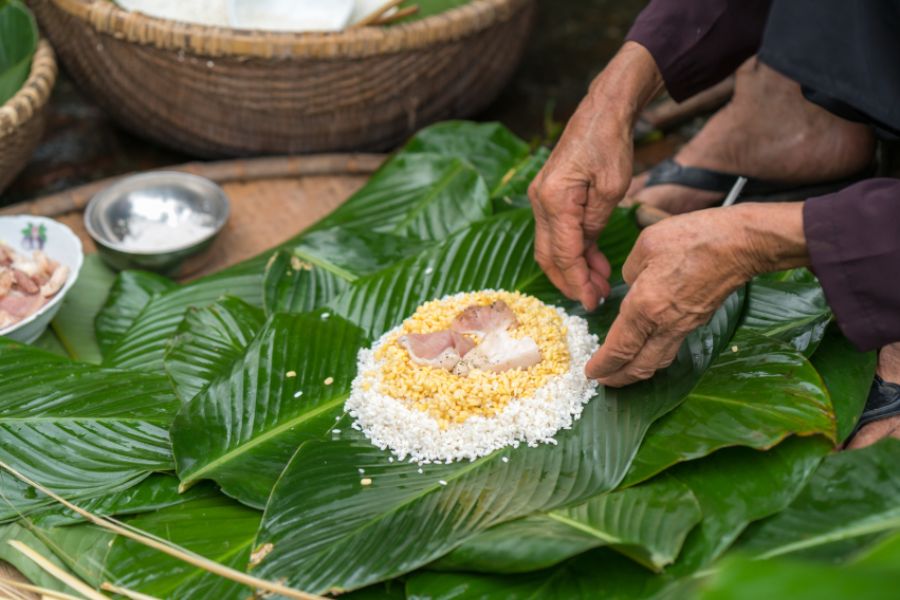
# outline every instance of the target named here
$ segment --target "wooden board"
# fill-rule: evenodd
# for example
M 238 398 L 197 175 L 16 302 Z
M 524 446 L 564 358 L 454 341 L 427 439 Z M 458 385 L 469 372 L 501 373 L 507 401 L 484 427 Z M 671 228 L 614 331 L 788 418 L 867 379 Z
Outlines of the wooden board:
M 211 273 L 255 255 L 291 237 L 330 212 L 364 184 L 371 174 L 384 160 L 385 156 L 377 153 L 268 158 L 185 164 L 169 169 L 187 172 L 206 177 L 221 185 L 231 201 L 232 211 L 229 221 L 210 252 L 208 261 L 190 277 Z M 96 193 L 122 178 L 117 177 L 104 180 L 27 202 L 0 209 L 0 215 L 29 214 L 48 216 L 68 225 L 80 237 L 87 253 L 97 250 L 83 225 L 83 210 Z

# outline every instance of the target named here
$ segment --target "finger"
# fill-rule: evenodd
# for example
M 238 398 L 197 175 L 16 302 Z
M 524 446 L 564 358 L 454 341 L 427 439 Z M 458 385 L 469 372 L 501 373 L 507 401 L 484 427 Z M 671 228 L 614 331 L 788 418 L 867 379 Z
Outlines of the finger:
M 586 375 L 590 378 L 599 379 L 607 377 L 615 373 L 628 364 L 638 355 L 653 331 L 653 325 L 641 317 L 627 296 L 621 306 L 619 314 L 613 323 L 603 344 L 588 362 L 586 366 Z
M 608 280 L 611 275 L 612 270 L 608 259 L 599 249 L 595 244 L 591 244 L 586 251 L 587 260 L 591 271 L 596 273 Z
M 542 203 L 536 191 L 536 187 L 534 183 L 529 190 L 529 196 L 533 209 L 535 220 L 535 259 L 553 284 L 564 293 L 567 291 L 563 289 L 565 282 L 551 258 L 550 239 L 550 225 Z
M 584 240 L 580 222 L 574 215 L 567 214 L 559 214 L 551 218 L 551 258 L 565 281 L 565 286 L 571 293 L 571 297 L 579 299 L 587 310 L 594 310 L 601 296 L 591 283 L 590 272 L 585 254 Z
M 639 275 L 644 269 L 648 254 L 646 250 L 646 236 L 643 232 L 628 255 L 622 269 L 622 277 L 627 284 L 632 285 L 637 279 Z
M 660 369 L 667 367 L 674 361 L 684 337 L 680 335 L 666 334 L 668 335 L 656 335 L 649 338 L 642 349 L 632 362 L 624 366 L 617 372 L 607 377 L 598 378 L 600 383 L 611 387 L 620 387 L 651 378 Z

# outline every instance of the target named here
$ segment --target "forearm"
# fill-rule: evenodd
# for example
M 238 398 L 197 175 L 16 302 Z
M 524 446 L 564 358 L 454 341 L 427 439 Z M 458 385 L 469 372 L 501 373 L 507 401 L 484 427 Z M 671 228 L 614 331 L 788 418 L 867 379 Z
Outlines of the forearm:
M 759 49 L 771 0 L 654 0 L 641 13 L 629 32 L 626 39 L 644 46 L 655 59 L 670 94 L 674 99 L 681 101 L 725 78 Z
M 724 210 L 732 211 L 731 220 L 740 227 L 739 246 L 743 258 L 741 262 L 746 270 L 745 276 L 750 277 L 760 274 L 794 268 L 811 266 L 804 228 L 803 211 L 803 203 L 797 202 L 784 203 L 745 203 Z
M 617 54 L 591 84 L 589 92 L 585 99 L 587 109 L 601 119 L 609 121 L 610 117 L 624 128 L 630 130 L 642 109 L 656 96 L 663 86 L 662 76 L 651 54 L 642 45 L 632 42 L 626 42 Z

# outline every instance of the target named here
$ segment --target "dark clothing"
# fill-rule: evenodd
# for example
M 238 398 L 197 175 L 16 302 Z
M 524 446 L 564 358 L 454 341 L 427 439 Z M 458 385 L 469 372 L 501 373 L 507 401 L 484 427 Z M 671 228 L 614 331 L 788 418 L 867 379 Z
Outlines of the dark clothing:
M 803 86 L 807 97 L 842 117 L 871 124 L 896 136 L 900 131 L 900 2 L 893 0 L 775 0 L 772 5 L 759 53 L 760 60 Z
M 874 349 L 891 342 L 900 341 L 900 182 L 894 179 L 877 178 L 858 183 L 839 192 L 807 201 L 804 206 L 804 227 L 813 268 L 825 290 L 829 302 L 845 335 L 862 349 Z
M 650 51 L 663 77 L 668 92 L 673 99 L 680 102 L 726 78 L 759 49 L 771 0 L 652 0 L 636 20 L 626 38 L 642 45 Z
M 867 122 L 889 135 L 900 132 L 900 2 L 887 0 L 850 1 L 846 0 L 653 0 L 637 19 L 627 38 L 646 47 L 655 59 L 671 96 L 679 101 L 720 81 L 756 52 L 765 63 L 803 85 L 805 96 L 841 117 Z M 872 179 L 809 201 L 804 205 L 804 228 L 812 264 L 844 334 L 860 349 L 869 350 L 900 340 L 900 179 Z

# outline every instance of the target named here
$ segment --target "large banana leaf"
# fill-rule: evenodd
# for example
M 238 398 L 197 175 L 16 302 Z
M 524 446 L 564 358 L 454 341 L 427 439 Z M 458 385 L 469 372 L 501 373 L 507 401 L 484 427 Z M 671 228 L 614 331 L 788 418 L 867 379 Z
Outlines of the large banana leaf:
M 391 234 L 337 227 L 333 229 L 314 231 L 303 236 L 289 249 L 278 253 L 267 266 L 264 287 L 264 302 L 268 312 L 306 312 L 321 306 L 346 289 L 350 283 L 362 276 L 373 274 L 425 249 L 428 244 Z
M 494 206 L 496 211 L 497 207 L 505 204 L 509 205 L 526 196 L 531 182 L 545 164 L 551 152 L 545 147 L 539 147 L 533 153 L 504 175 L 500 182 L 492 188 L 491 194 L 495 201 Z
M 758 561 L 744 558 L 727 561 L 700 589 L 698 600 L 757 600 L 761 598 L 789 598 L 793 600 L 821 600 L 825 598 L 852 598 L 856 600 L 888 600 L 895 597 L 900 586 L 900 567 L 896 565 L 877 567 L 856 564 L 825 567 L 820 564 L 789 559 Z
M 529 182 L 537 172 L 533 165 L 537 161 L 543 162 L 546 157 L 544 151 L 532 156 L 528 145 L 500 123 L 478 123 L 462 121 L 448 121 L 431 126 L 417 133 L 403 148 L 402 155 L 427 154 L 440 156 L 446 159 L 457 159 L 464 160 L 478 171 L 493 192 L 521 173 Z
M 220 374 L 242 356 L 249 342 L 257 333 L 265 321 L 263 311 L 237 298 L 227 297 L 203 309 L 191 308 L 178 328 L 165 355 L 165 367 L 174 384 L 176 393 L 183 402 L 188 402 Z
M 832 317 L 831 311 L 827 304 L 823 291 L 815 277 L 805 268 L 755 278 L 749 285 L 746 314 L 742 324 L 743 328 L 786 342 L 808 355 L 812 354 L 821 340 Z
M 765 558 L 796 553 L 808 556 L 822 556 L 829 559 L 835 555 L 842 556 L 871 541 L 872 536 L 900 528 L 900 468 L 900 440 L 887 439 L 865 449 L 842 452 L 825 459 L 807 486 L 787 509 L 749 529 L 741 539 L 739 547 L 742 552 Z
M 38 29 L 34 18 L 24 4 L 18 0 L 3 0 L 0 4 L 0 106 L 17 93 L 28 78 L 32 60 L 38 44 Z
M 51 549 L 23 523 L 18 522 L 0 525 L 0 561 L 4 561 L 14 566 L 34 585 L 74 595 L 76 592 L 62 583 L 19 551 L 11 546 L 8 542 L 14 540 L 25 544 L 29 547 L 47 558 L 56 566 L 64 570 L 67 566 L 56 557 Z
M 585 553 L 553 569 L 524 574 L 510 575 L 491 575 L 485 574 L 424 572 L 413 575 L 407 582 L 407 599 L 412 600 L 565 600 L 581 599 L 632 600 L 653 598 L 671 582 L 671 578 L 653 574 L 630 560 L 610 550 L 601 549 Z
M 101 349 L 98 344 L 92 322 L 93 316 L 97 314 L 114 280 L 114 274 L 96 254 L 86 256 L 77 280 L 66 295 L 58 312 L 51 324 L 51 328 L 64 348 L 68 357 L 79 361 L 99 364 L 102 360 Z
M 414 154 L 401 153 L 394 157 L 375 173 L 367 184 L 331 214 L 315 225 L 314 229 L 332 228 L 337 226 L 389 233 L 425 240 L 438 240 L 492 213 L 492 205 L 487 185 L 476 169 L 463 160 L 430 153 Z
M 95 515 L 106 516 L 134 515 L 153 511 L 202 498 L 208 498 L 219 494 L 212 485 L 198 485 L 186 491 L 179 491 L 180 481 L 173 475 L 160 473 L 151 475 L 139 483 L 127 489 L 97 497 L 78 501 L 79 507 Z M 84 518 L 73 511 L 61 505 L 54 505 L 29 516 L 29 520 L 40 528 L 52 527 L 75 524 L 84 522 Z
M 831 449 L 829 442 L 821 437 L 803 438 L 794 437 L 765 452 L 739 447 L 722 450 L 704 459 L 681 465 L 667 472 L 690 488 L 700 504 L 703 515 L 700 525 L 689 534 L 678 562 L 668 571 L 676 575 L 687 575 L 706 567 L 721 555 L 750 523 L 772 515 L 786 508 L 802 490 L 822 459 Z
M 688 533 L 701 519 L 700 507 L 690 488 L 674 479 L 664 476 L 646 484 L 600 495 L 578 505 L 502 524 L 486 531 L 467 542 L 437 563 L 436 567 L 449 570 L 509 573 L 539 570 L 596 547 L 610 546 L 654 570 L 658 570 L 675 560 Z
M 812 364 L 823 378 L 829 393 L 836 418 L 837 442 L 843 442 L 854 429 L 864 408 L 876 369 L 877 357 L 874 352 L 863 353 L 856 350 L 836 326 L 832 324 L 811 360 Z
M 836 436 L 835 419 L 827 391 L 819 375 L 802 353 L 779 341 L 740 330 L 727 349 L 720 355 L 678 409 L 654 424 L 632 466 L 625 484 L 642 481 L 676 463 L 699 458 L 723 447 L 740 445 L 760 449 L 770 448 L 791 434 L 807 435 L 822 434 L 834 440 Z
M 477 290 L 486 288 L 505 289 L 522 289 L 543 275 L 533 258 L 533 221 L 528 211 L 521 210 L 506 213 L 480 222 L 450 237 L 440 244 L 417 255 L 401 261 L 391 268 L 358 280 L 343 294 L 334 299 L 330 305 L 335 311 L 363 328 L 373 340 L 413 313 L 422 302 L 455 292 Z
M 153 297 L 177 287 L 175 282 L 157 274 L 141 271 L 123 271 L 116 277 L 102 307 L 96 314 L 94 323 L 97 339 L 104 354 L 110 351 L 133 324 L 143 310 Z
M 37 533 L 76 574 L 97 587 L 107 581 L 134 591 L 156 597 L 182 600 L 243 599 L 252 595 L 252 590 L 202 570 L 136 542 L 123 538 L 91 524 L 43 529 Z M 188 501 L 129 519 L 127 524 L 153 536 L 162 538 L 217 562 L 239 570 L 245 570 L 250 558 L 253 536 L 259 521 L 259 513 L 218 495 Z
M 335 423 L 335 417 L 341 415 L 356 369 L 356 354 L 366 341 L 358 328 L 338 317 L 307 313 L 297 315 L 275 314 L 236 361 L 179 412 L 171 428 L 172 440 L 179 477 L 186 486 L 202 479 L 214 479 L 226 493 L 252 506 L 263 507 L 280 472 L 299 444 L 312 437 L 324 435 Z
M 741 308 L 741 296 L 734 295 L 707 326 L 691 335 L 673 366 L 649 381 L 619 390 L 603 389 L 586 407 L 580 420 L 557 436 L 558 445 L 502 450 L 471 463 L 426 466 L 420 475 L 415 464 L 391 462 L 387 453 L 372 446 L 361 434 L 342 425 L 339 437 L 303 444 L 281 475 L 270 499 L 256 544 L 272 543 L 275 549 L 257 569 L 268 578 L 283 579 L 304 590 L 352 589 L 403 573 L 436 559 L 475 534 L 501 522 L 579 502 L 617 486 L 651 422 L 677 405 L 731 334 Z M 386 297 L 371 295 L 370 302 L 381 305 L 397 302 L 414 306 L 422 300 L 456 289 L 436 287 L 441 281 L 467 289 L 472 277 L 483 278 L 492 272 L 503 273 L 499 263 L 481 259 L 477 244 L 468 244 L 463 259 L 448 261 L 439 278 L 418 279 L 410 265 L 404 263 L 402 277 L 388 270 L 386 279 L 405 282 L 389 296 L 389 287 L 367 282 L 374 290 L 385 290 Z M 377 331 L 400 321 L 404 309 L 383 320 L 359 319 Z M 515 241 L 523 235 L 515 217 L 500 226 Z M 365 488 L 360 486 L 360 467 L 374 482 Z M 372 309 L 360 298 L 358 315 L 372 315 Z M 502 255 L 510 260 L 523 254 L 511 251 Z M 444 247 L 452 247 L 459 241 L 450 239 Z M 492 246 L 495 239 L 480 232 Z M 480 280 L 471 287 L 485 287 Z
M 261 306 L 263 276 L 265 260 L 257 258 L 219 273 L 157 295 L 150 300 L 126 332 L 115 340 L 104 355 L 106 364 L 113 367 L 146 371 L 163 372 L 163 359 L 168 342 L 175 333 L 189 307 L 203 308 L 209 305 L 226 295 L 234 296 L 256 306 Z M 102 340 L 102 332 L 97 335 Z M 101 340 L 101 345 L 108 345 Z
M 167 430 L 178 404 L 166 379 L 159 376 L 101 368 L 71 361 L 34 349 L 0 340 L 0 458 L 29 477 L 61 494 L 73 497 L 90 497 L 132 485 L 153 471 L 171 469 L 173 465 Z M 45 502 L 35 491 L 14 483 L 13 477 L 3 474 L 3 491 L 12 506 L 2 503 L 0 515 L 13 516 L 19 510 Z

